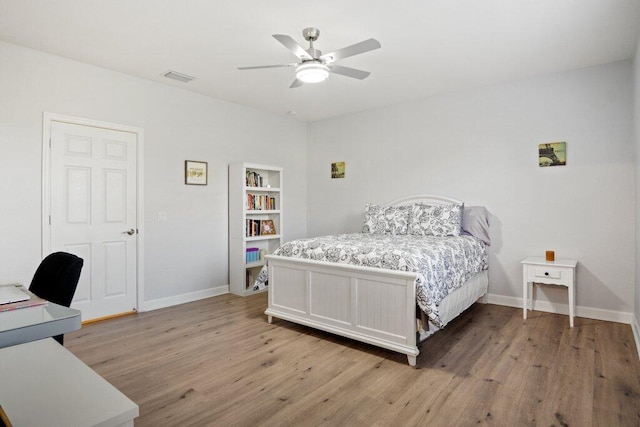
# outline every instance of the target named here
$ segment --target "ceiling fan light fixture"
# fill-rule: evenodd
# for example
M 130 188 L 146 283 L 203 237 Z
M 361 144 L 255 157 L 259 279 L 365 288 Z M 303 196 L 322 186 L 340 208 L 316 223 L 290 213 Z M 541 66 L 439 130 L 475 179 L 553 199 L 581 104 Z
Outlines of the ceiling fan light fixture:
M 296 78 L 300 80 L 305 83 L 316 83 L 321 82 L 327 79 L 329 75 L 329 70 L 327 66 L 319 62 L 311 61 L 309 62 L 304 62 L 296 68 Z

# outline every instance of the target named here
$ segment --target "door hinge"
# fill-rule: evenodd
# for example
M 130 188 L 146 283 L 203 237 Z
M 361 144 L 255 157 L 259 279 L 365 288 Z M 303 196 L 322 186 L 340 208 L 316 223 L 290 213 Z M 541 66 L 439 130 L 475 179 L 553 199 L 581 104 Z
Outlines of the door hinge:
M 139 234 L 139 231 L 136 227 L 136 234 Z
M 49 225 L 51 225 L 51 215 L 48 216 Z
M 51 138 L 49 138 L 49 147 L 50 149 L 52 145 Z

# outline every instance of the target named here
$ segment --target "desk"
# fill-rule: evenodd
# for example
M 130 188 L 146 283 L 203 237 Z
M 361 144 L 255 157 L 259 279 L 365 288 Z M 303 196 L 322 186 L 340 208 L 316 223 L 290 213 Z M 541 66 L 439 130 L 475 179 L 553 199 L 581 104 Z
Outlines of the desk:
M 62 334 L 80 329 L 81 325 L 81 312 L 76 309 L 66 307 L 49 302 L 48 304 L 0 312 L 0 348 L 42 339 Z
M 534 283 L 564 286 L 568 288 L 569 317 L 570 323 L 570 327 L 574 327 L 575 297 L 575 272 L 578 261 L 571 259 L 557 259 L 552 262 L 547 262 L 543 257 L 528 257 L 521 262 L 523 266 L 523 318 L 527 319 L 527 312 L 529 296 L 529 283 L 533 292 Z M 531 309 L 533 310 L 534 301 L 532 295 L 531 300 Z
M 50 338 L 0 349 L 0 378 L 2 382 L 0 389 L 0 401 L 5 412 L 14 426 L 133 426 L 133 420 L 139 413 L 138 406 L 57 342 Z

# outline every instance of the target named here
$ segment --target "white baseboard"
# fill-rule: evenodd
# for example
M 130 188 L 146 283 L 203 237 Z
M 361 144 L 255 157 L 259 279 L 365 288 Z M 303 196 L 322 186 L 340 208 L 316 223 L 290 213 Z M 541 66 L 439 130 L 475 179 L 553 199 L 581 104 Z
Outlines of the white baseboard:
M 614 311 L 581 306 L 576 306 L 575 313 L 576 317 L 581 317 L 598 320 L 610 321 L 619 323 L 632 324 L 634 317 L 632 313 Z M 493 294 L 487 294 L 485 303 L 521 308 L 523 301 L 521 297 L 511 297 Z M 559 314 L 569 315 L 569 304 L 563 304 L 553 303 L 546 301 L 536 301 L 534 306 L 535 310 Z M 635 341 L 638 342 L 637 336 Z
M 195 301 L 202 299 L 224 294 L 229 292 L 229 285 L 224 285 L 208 289 L 174 296 L 147 301 L 143 302 L 141 311 L 149 311 Z
M 631 324 L 635 341 L 636 347 L 637 353 L 638 351 L 638 355 L 640 358 L 640 327 L 637 316 L 633 316 L 633 320 Z

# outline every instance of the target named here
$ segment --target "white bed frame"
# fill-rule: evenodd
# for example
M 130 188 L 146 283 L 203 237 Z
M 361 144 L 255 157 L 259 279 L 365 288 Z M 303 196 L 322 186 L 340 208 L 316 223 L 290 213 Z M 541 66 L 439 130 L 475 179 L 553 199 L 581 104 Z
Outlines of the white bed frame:
M 416 292 L 415 287 L 416 273 L 292 258 L 270 255 L 267 257 L 269 269 L 268 288 L 268 308 L 265 312 L 269 322 L 275 317 L 347 337 L 398 352 L 406 354 L 410 365 L 416 366 L 416 358 L 419 353 L 416 320 Z M 487 272 L 483 271 L 446 297 L 439 306 L 452 306 L 446 313 L 449 318 L 455 317 L 487 292 Z M 412 205 L 417 202 L 432 205 L 440 204 L 463 203 L 452 198 L 430 195 L 406 197 L 390 203 L 385 206 Z

